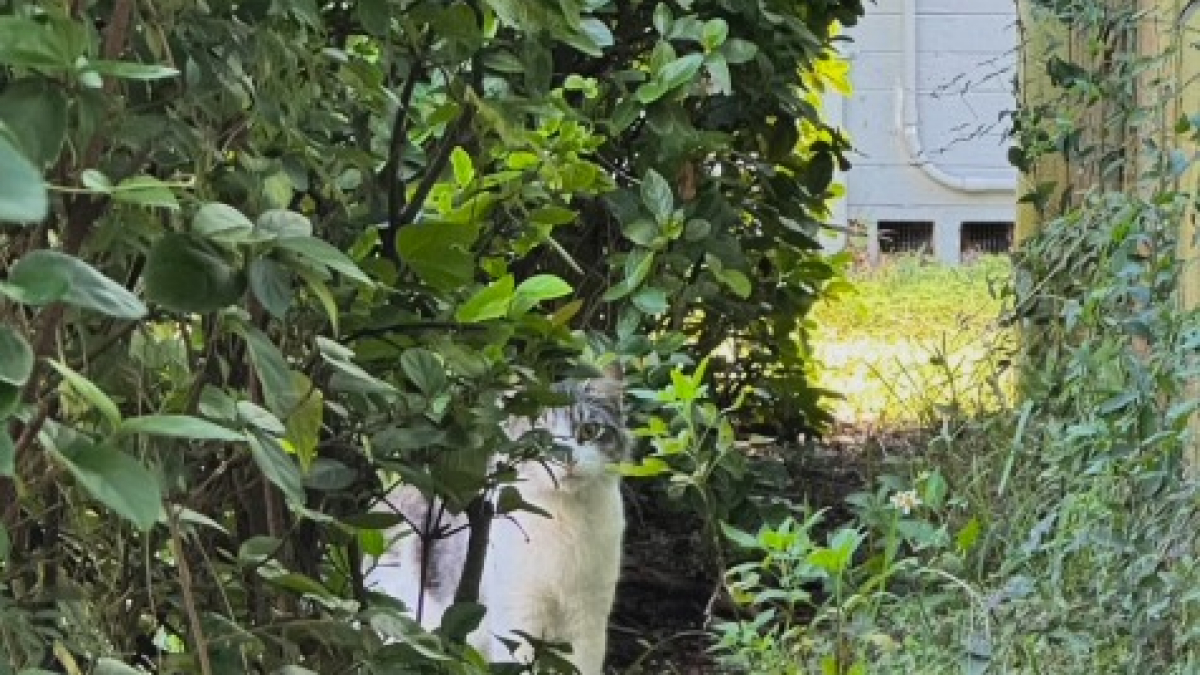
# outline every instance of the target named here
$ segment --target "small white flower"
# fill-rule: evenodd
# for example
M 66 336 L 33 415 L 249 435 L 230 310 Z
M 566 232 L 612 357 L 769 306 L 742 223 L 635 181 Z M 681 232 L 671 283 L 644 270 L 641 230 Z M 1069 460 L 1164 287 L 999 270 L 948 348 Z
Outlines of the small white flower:
M 911 511 L 923 503 L 915 490 L 907 490 L 898 492 L 891 496 L 889 500 L 893 507 L 900 511 L 904 515 L 909 515 Z

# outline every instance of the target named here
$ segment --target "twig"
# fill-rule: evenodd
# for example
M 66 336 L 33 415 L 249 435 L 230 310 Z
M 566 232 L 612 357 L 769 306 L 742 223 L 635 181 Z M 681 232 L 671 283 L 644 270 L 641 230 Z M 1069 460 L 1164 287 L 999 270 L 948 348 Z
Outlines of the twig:
M 396 238 L 399 230 L 405 222 L 402 217 L 406 209 L 406 184 L 402 176 L 403 170 L 403 151 L 407 142 L 409 122 L 409 111 L 416 82 L 422 71 L 419 61 L 414 60 L 410 68 L 409 75 L 401 95 L 400 101 L 393 124 L 389 148 L 389 158 L 386 169 L 388 184 L 387 198 L 388 216 L 388 227 L 380 233 L 383 256 L 394 261 L 399 259 L 396 247 Z
M 182 537 L 179 529 L 176 511 L 172 508 L 168 508 L 168 525 L 170 529 L 172 548 L 179 575 L 185 611 L 202 675 L 213 675 L 212 668 L 205 638 L 194 596 L 190 571 L 183 547 Z

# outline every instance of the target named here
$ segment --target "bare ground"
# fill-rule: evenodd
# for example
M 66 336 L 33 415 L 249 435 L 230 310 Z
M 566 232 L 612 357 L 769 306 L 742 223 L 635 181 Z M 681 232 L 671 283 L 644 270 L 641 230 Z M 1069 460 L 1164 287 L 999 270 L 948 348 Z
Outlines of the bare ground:
M 631 483 L 626 493 L 628 523 L 624 569 L 610 625 L 609 642 L 609 669 L 627 675 L 703 674 L 719 672 L 708 652 L 711 642 L 704 629 L 716 583 L 716 574 L 703 551 L 700 519 L 693 514 L 664 508 L 664 500 L 646 488 Z M 882 454 L 910 451 L 920 443 L 920 432 L 890 432 L 881 434 L 871 427 L 841 427 L 819 446 L 807 449 L 796 447 L 775 448 L 766 456 L 755 458 L 782 479 L 784 496 L 793 501 L 828 510 L 825 525 L 834 528 L 850 519 L 844 504 L 845 497 L 868 486 Z M 731 607 L 720 598 L 711 603 L 714 619 L 730 618 Z

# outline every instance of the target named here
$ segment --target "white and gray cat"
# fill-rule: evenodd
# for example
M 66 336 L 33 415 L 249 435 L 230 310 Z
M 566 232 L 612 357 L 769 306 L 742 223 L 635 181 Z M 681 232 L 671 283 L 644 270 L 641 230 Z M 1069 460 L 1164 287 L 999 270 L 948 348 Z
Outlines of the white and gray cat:
M 621 400 L 623 389 L 619 374 L 610 372 L 601 378 L 563 383 L 554 387 L 570 397 L 570 405 L 546 409 L 537 419 L 511 418 L 506 425 L 506 435 L 515 440 L 535 429 L 548 432 L 562 451 L 556 461 L 521 463 L 516 486 L 525 501 L 549 513 L 549 517 L 527 511 L 516 511 L 493 521 L 479 599 L 488 609 L 482 624 L 470 637 L 470 642 L 493 662 L 513 659 L 503 639 L 523 643 L 516 630 L 545 641 L 571 643 L 570 662 L 584 675 L 602 675 L 607 625 L 620 569 L 624 517 L 616 464 L 626 458 L 630 443 L 625 427 Z M 386 500 L 418 528 L 455 533 L 423 550 L 420 536 L 403 536 L 365 575 L 368 589 L 399 598 L 415 613 L 420 606 L 421 623 L 429 629 L 438 626 L 455 593 L 466 553 L 468 536 L 465 519 L 433 507 L 415 488 L 400 486 Z M 533 650 L 525 643 L 514 653 L 518 662 L 529 662 Z M 422 587 L 422 555 L 427 556 Z

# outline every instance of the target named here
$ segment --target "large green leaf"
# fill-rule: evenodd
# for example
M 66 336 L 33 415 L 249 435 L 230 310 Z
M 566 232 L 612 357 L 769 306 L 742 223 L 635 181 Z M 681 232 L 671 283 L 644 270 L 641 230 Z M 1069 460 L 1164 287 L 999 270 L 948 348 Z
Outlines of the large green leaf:
M 173 210 L 179 208 L 178 201 L 169 186 L 153 176 L 139 175 L 124 179 L 111 189 L 112 198 L 116 201 L 142 206 L 167 208 Z
M 68 34 L 72 27 L 70 23 L 63 21 L 49 21 L 45 22 L 10 15 L 0 17 L 0 64 L 31 68 L 66 69 L 73 66 L 76 55 L 71 47 Z
M 303 478 L 298 466 L 287 454 L 277 438 L 269 434 L 255 431 L 249 438 L 253 459 L 270 482 L 277 486 L 292 504 L 301 505 L 305 502 L 304 496 Z
M 94 60 L 87 63 L 86 67 L 99 73 L 123 79 L 148 81 L 174 77 L 180 74 L 178 70 L 171 67 L 155 64 L 145 64 L 121 61 Z
M 231 206 L 221 203 L 212 202 L 202 205 L 193 218 L 191 228 L 193 233 L 212 240 L 232 242 L 242 241 L 248 238 L 254 230 L 255 226 L 245 215 Z
M 306 471 L 311 468 L 317 456 L 317 448 L 319 444 L 324 412 L 324 397 L 322 391 L 314 386 L 311 380 L 301 373 L 292 371 L 293 388 L 301 397 L 295 409 L 286 421 L 285 439 L 299 460 L 302 468 Z
M 16 149 L 5 135 L 0 132 L 0 174 L 3 178 L 0 182 L 0 221 L 31 223 L 43 221 L 48 214 L 49 204 L 46 187 L 37 168 Z
M 101 413 L 114 428 L 121 423 L 121 414 L 115 402 L 101 389 L 92 381 L 63 363 L 51 359 L 47 361 L 61 375 L 68 386 L 86 402 Z
M 252 261 L 249 267 L 249 282 L 251 290 L 258 301 L 273 317 L 280 319 L 284 318 L 293 300 L 292 275 L 288 269 L 273 259 L 267 258 L 259 258 Z
M 674 196 L 670 186 L 662 175 L 653 169 L 649 169 L 643 179 L 640 192 L 643 204 L 649 209 L 660 226 L 666 223 L 672 215 L 674 208 Z
M 124 452 L 105 445 L 93 445 L 81 440 L 54 454 L 82 486 L 98 501 L 143 530 L 148 530 L 157 522 L 163 513 L 161 492 L 157 478 L 140 462 Z
M 405 351 L 400 358 L 401 368 L 407 378 L 429 397 L 442 392 L 448 385 L 445 365 L 435 353 L 423 348 L 413 348 Z
M 436 288 L 445 291 L 457 289 L 470 282 L 474 272 L 474 259 L 469 250 L 479 236 L 478 225 L 471 223 L 434 223 L 413 224 L 401 229 L 397 236 L 397 248 L 400 256 L 422 280 Z
M 374 284 L 371 280 L 352 259 L 335 247 L 322 240 L 312 237 L 286 237 L 276 240 L 276 246 L 285 249 L 331 268 L 347 277 L 368 285 Z
M 22 336 L 9 326 L 0 325 L 0 383 L 5 383 L 17 386 L 23 385 L 28 379 L 32 371 L 34 363 L 34 355 L 31 348 Z
M 294 389 L 292 375 L 284 356 L 277 346 L 261 331 L 251 326 L 238 324 L 236 330 L 243 336 L 249 349 L 250 359 L 254 366 L 254 371 L 262 386 L 263 397 L 268 406 L 280 419 L 286 419 L 290 415 L 298 400 L 297 393 Z
M 508 313 L 508 309 L 512 301 L 515 283 L 512 275 L 505 275 L 477 292 L 456 310 L 455 317 L 458 321 L 467 322 L 476 322 L 503 317 Z
M 245 277 L 225 256 L 218 248 L 195 235 L 179 233 L 167 233 L 158 239 L 149 252 L 145 270 L 146 291 L 148 299 L 174 311 L 202 313 L 212 312 L 230 306 L 238 301 L 245 288 Z
M 57 160 L 66 135 L 68 106 L 67 98 L 62 89 L 40 78 L 26 78 L 9 83 L 0 95 L 0 121 L 12 135 L 23 152 L 37 168 L 46 167 Z
M 140 434 L 208 441 L 245 441 L 245 436 L 241 433 L 206 420 L 188 415 L 168 414 L 158 414 L 127 418 L 117 428 L 117 434 Z
M 147 308 L 136 296 L 121 285 L 105 276 L 83 261 L 67 254 L 51 250 L 35 250 L 22 257 L 13 267 L 7 281 L 0 286 L 0 291 L 17 301 L 27 304 L 40 305 L 58 301 L 96 311 L 113 317 L 125 319 L 138 319 L 147 315 Z
M 573 290 L 570 284 L 559 277 L 554 275 L 543 274 L 533 276 L 521 282 L 514 291 L 508 315 L 515 317 L 523 314 L 542 301 L 559 298 L 570 294 Z

